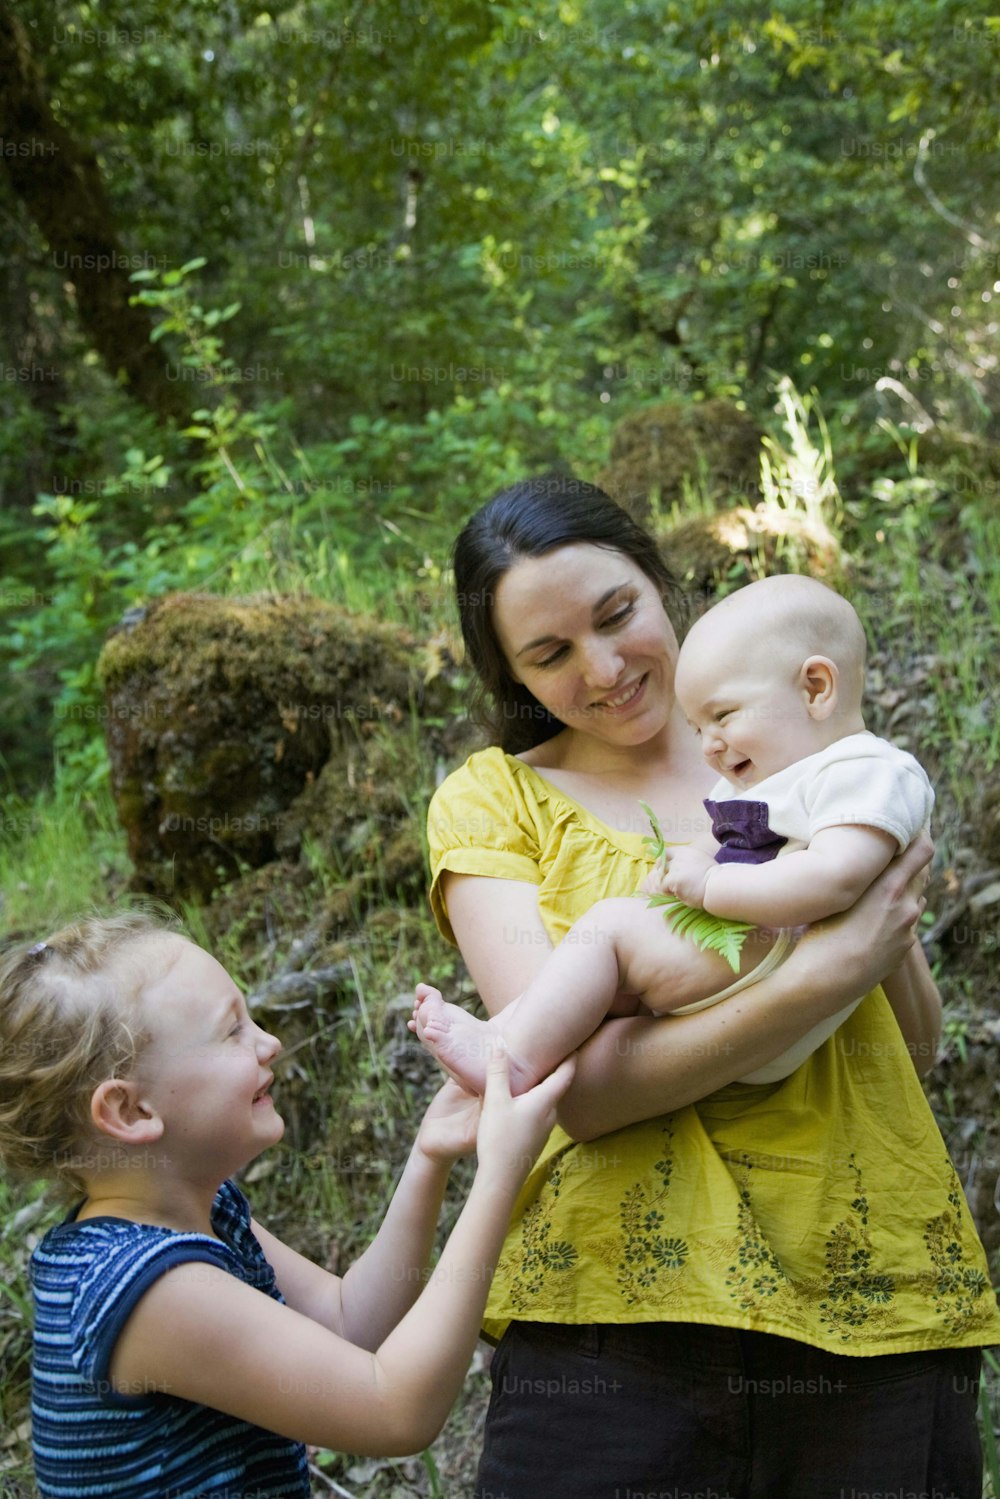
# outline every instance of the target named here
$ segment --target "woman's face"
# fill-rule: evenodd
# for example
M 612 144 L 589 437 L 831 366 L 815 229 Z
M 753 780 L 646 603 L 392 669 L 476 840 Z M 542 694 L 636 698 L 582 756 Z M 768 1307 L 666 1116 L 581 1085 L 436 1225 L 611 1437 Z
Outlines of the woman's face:
M 524 684 L 550 713 L 568 727 L 622 745 L 645 743 L 664 727 L 673 709 L 673 674 L 679 646 L 655 585 L 626 554 L 583 542 L 564 546 L 537 558 L 522 558 L 505 574 L 495 593 L 493 624 L 512 676 Z

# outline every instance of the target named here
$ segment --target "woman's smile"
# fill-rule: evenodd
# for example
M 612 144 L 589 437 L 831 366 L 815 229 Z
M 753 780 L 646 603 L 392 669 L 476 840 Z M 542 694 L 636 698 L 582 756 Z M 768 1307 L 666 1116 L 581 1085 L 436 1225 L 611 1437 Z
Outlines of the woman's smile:
M 647 673 L 634 680 L 625 688 L 611 697 L 605 699 L 594 706 L 608 712 L 616 712 L 628 708 L 635 702 L 645 686 L 648 677 Z

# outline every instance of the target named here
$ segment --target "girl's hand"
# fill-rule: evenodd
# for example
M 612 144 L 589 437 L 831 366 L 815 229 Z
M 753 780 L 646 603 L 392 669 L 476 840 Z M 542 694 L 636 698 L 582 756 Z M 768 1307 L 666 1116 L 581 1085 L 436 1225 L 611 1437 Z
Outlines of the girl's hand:
M 471 1155 L 476 1147 L 481 1101 L 479 1097 L 466 1091 L 450 1078 L 440 1089 L 427 1107 L 416 1137 L 416 1147 L 430 1160 L 449 1166 L 459 1157 Z
M 488 1064 L 477 1143 L 480 1171 L 494 1172 L 523 1181 L 555 1125 L 557 1104 L 572 1080 L 576 1062 L 575 1055 L 568 1058 L 552 1073 L 528 1091 L 516 1097 L 511 1097 L 509 1085 L 509 1060 L 502 1041 L 498 1036 L 495 1050 Z

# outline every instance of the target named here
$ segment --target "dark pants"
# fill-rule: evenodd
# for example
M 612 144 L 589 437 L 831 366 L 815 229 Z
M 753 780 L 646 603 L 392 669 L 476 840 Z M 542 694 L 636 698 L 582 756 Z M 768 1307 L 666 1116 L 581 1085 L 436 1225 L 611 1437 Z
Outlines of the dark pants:
M 580 1325 L 514 1323 L 499 1343 L 492 1366 L 493 1387 L 475 1499 L 982 1499 L 982 1460 L 976 1421 L 979 1348 L 859 1357 L 831 1354 L 779 1336 L 692 1324 Z

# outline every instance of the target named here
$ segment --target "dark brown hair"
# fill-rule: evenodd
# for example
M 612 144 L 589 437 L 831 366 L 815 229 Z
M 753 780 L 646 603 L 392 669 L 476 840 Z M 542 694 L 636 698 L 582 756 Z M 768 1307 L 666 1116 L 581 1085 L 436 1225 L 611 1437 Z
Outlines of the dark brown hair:
M 655 539 L 599 488 L 568 475 L 548 474 L 520 482 L 498 493 L 469 520 L 457 539 L 454 551 L 456 594 L 467 657 L 476 674 L 477 684 L 470 710 L 475 721 L 508 753 L 517 753 L 548 740 L 565 727 L 548 712 L 524 685 L 513 680 L 496 636 L 492 615 L 496 591 L 505 574 L 520 559 L 538 557 L 563 546 L 584 543 L 620 552 L 633 561 L 657 589 L 672 623 L 681 635 L 687 614 L 683 591 L 663 561 Z

